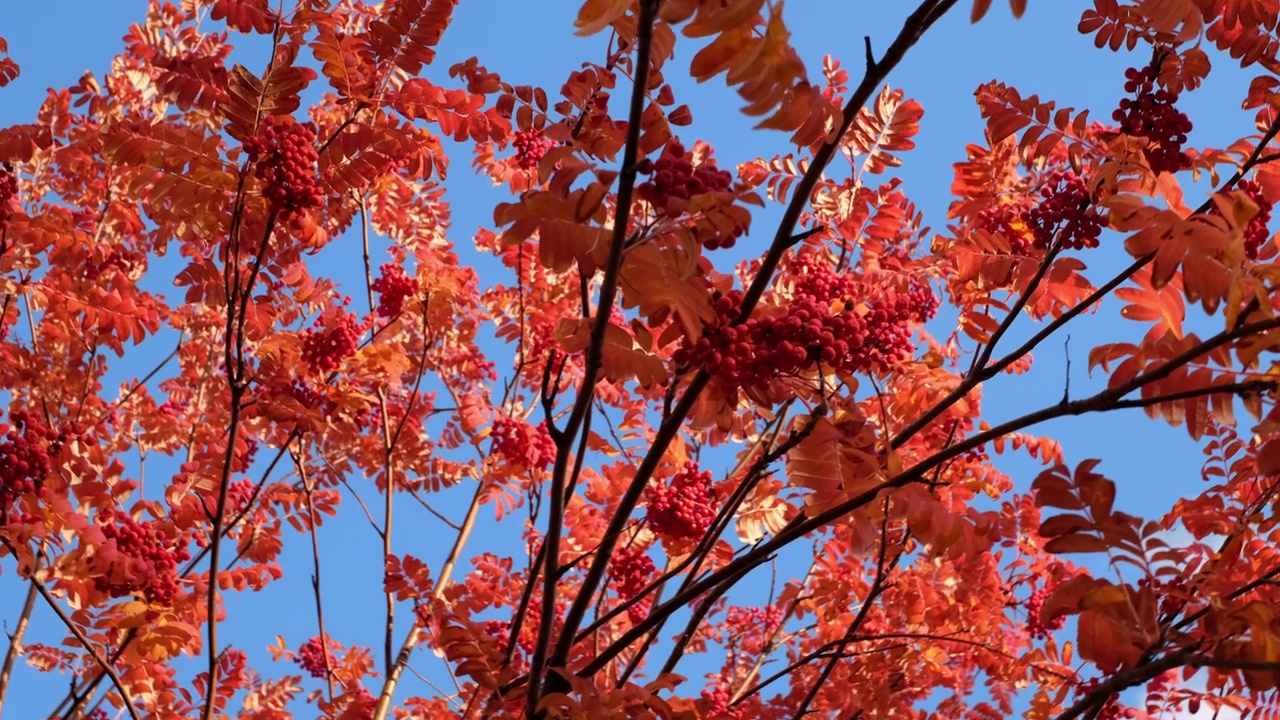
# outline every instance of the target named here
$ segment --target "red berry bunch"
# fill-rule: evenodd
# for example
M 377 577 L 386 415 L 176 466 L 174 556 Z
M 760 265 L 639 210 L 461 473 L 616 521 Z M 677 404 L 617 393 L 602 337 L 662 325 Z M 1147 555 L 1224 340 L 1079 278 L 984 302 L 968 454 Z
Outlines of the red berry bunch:
M 1032 246 L 1025 233 L 1025 228 L 1020 227 L 1020 215 L 1013 212 L 1009 206 L 992 205 L 983 209 L 973 221 L 974 227 L 982 229 L 993 235 L 1000 234 L 1010 245 L 1011 254 L 1018 256 L 1027 256 Z
M 1162 620 L 1174 618 L 1180 614 L 1188 602 L 1188 592 L 1185 578 L 1180 577 L 1172 578 L 1166 581 L 1145 577 L 1138 580 L 1138 586 L 1142 588 L 1149 587 L 1159 596 L 1159 614 Z
M 14 200 L 17 196 L 19 187 L 17 179 L 8 163 L 0 163 L 0 235 L 6 230 L 8 226 Z
M 679 216 L 688 208 L 691 198 L 708 193 L 729 191 L 732 183 L 732 176 L 729 172 L 718 169 L 714 160 L 709 159 L 694 167 L 691 155 L 679 141 L 672 140 L 664 148 L 662 153 L 656 161 L 645 159 L 639 163 L 638 170 L 641 174 L 651 175 L 650 179 L 636 186 L 637 195 L 650 203 L 660 212 L 671 218 Z M 736 226 L 729 235 L 711 238 L 704 243 L 708 249 L 731 248 L 746 229 Z
M 721 682 L 711 689 L 704 689 L 701 694 L 708 707 L 707 717 L 720 717 L 741 718 L 743 714 L 741 709 L 730 707 L 731 696 L 725 684 Z
M 908 288 L 905 295 L 902 299 L 905 305 L 910 320 L 917 323 L 923 323 L 927 322 L 935 317 L 940 306 L 940 300 L 930 287 L 926 284 L 913 282 Z
M 324 195 L 317 178 L 316 167 L 318 157 L 315 147 L 315 130 L 308 124 L 299 124 L 291 118 L 266 117 L 259 135 L 243 144 L 250 163 L 255 164 L 255 175 L 264 185 L 263 192 L 273 211 L 289 216 L 321 205 Z
M 688 340 L 672 356 L 677 365 L 707 367 L 723 386 L 731 388 L 763 387 L 776 377 L 795 374 L 819 364 L 826 369 L 849 373 L 886 369 L 912 354 L 910 322 L 924 322 L 936 313 L 938 301 L 926 284 L 911 285 L 904 293 L 885 285 L 875 297 L 858 306 L 853 300 L 867 291 L 846 276 L 837 275 L 830 266 L 809 258 L 798 258 L 792 265 L 794 292 L 783 308 L 734 325 L 742 295 L 737 291 L 718 297 L 714 303 L 718 319 L 696 342 Z
M 243 479 L 238 481 L 231 482 L 228 486 L 225 507 L 225 518 L 232 518 L 242 511 L 250 502 L 254 493 L 254 482 L 248 479 Z M 204 497 L 204 504 L 208 514 L 212 516 L 216 511 L 218 497 L 216 489 Z
M 1154 173 L 1174 172 L 1190 167 L 1190 157 L 1181 149 L 1193 125 L 1187 116 L 1174 107 L 1179 95 L 1165 88 L 1155 89 L 1156 71 L 1148 65 L 1141 70 L 1130 68 L 1125 71 L 1126 82 L 1124 87 L 1126 92 L 1133 93 L 1136 97 L 1122 99 L 1111 117 L 1120 124 L 1120 131 L 1131 136 L 1146 138 L 1150 143 L 1143 153 Z
M 483 631 L 484 635 L 501 640 L 499 645 L 505 653 L 507 641 L 510 631 L 510 622 L 495 620 L 487 620 L 483 626 Z
M 1065 624 L 1066 616 L 1058 616 L 1046 624 L 1041 621 L 1041 610 L 1045 601 L 1050 595 L 1054 588 L 1046 586 L 1033 591 L 1024 604 L 1027 614 L 1027 630 L 1031 637 L 1037 639 L 1046 639 L 1050 637 L 1052 632 L 1062 629 Z
M 623 600 L 630 600 L 637 597 L 651 581 L 657 568 L 644 549 L 625 549 L 615 553 L 612 559 L 612 575 L 616 584 L 618 596 Z M 634 624 L 643 621 L 648 615 L 649 605 L 648 601 L 640 601 L 628 607 L 628 617 Z
M 1273 204 L 1262 195 L 1261 187 L 1256 181 L 1242 180 L 1236 184 L 1236 189 L 1245 193 L 1259 208 L 1258 212 L 1248 223 L 1244 229 L 1244 247 L 1246 255 L 1249 259 L 1256 259 L 1259 249 L 1269 239 L 1270 235 L 1268 224 L 1271 218 Z M 1215 204 L 1208 212 L 1212 215 L 1221 215 Z
M 337 369 L 346 358 L 355 353 L 359 343 L 360 327 L 355 316 L 340 308 L 334 308 L 333 312 L 326 313 L 316 320 L 316 327 L 308 330 L 303 339 L 302 358 L 313 373 L 328 373 Z
M 9 421 L 12 426 L 0 423 L 0 516 L 0 526 L 7 521 L 10 509 L 22 498 L 36 494 L 40 489 L 46 477 L 52 470 L 51 456 L 56 456 L 74 428 L 67 426 L 56 432 L 43 424 L 39 419 L 25 411 L 19 410 L 10 413 Z
M 106 510 L 98 514 L 108 546 L 114 545 L 115 553 L 106 555 L 111 558 L 109 567 L 94 578 L 96 588 L 114 597 L 118 597 L 139 592 L 148 599 L 164 605 L 170 605 L 178 589 L 178 565 L 190 559 L 190 554 L 184 546 L 163 534 L 150 522 L 138 523 L 129 516 Z
M 379 294 L 379 300 L 376 311 L 380 317 L 391 318 L 399 316 L 403 310 L 404 301 L 418 292 L 418 283 L 416 279 L 407 276 L 403 268 L 393 263 L 386 263 L 380 266 L 380 276 L 371 283 L 371 289 Z
M 546 428 L 545 423 L 535 426 L 509 418 L 499 418 L 494 423 L 491 430 L 492 443 L 491 450 L 496 455 L 500 455 L 509 462 L 526 468 L 546 470 L 555 461 L 556 447 Z
M 669 485 L 656 484 L 649 488 L 647 520 L 654 532 L 665 538 L 675 540 L 701 540 L 715 520 L 718 508 L 711 472 L 700 471 L 697 463 L 687 461 L 673 477 Z
M 513 144 L 516 151 L 516 158 L 517 164 L 521 169 L 528 170 L 536 169 L 548 150 L 553 147 L 553 143 L 544 137 L 538 130 L 517 131 L 514 135 Z
M 1106 219 L 1092 206 L 1091 195 L 1084 179 L 1069 170 L 1056 170 L 1046 177 L 1040 192 L 1042 201 L 1024 213 L 1023 220 L 1033 234 L 1035 248 L 1043 249 L 1049 247 L 1056 237 L 1060 237 L 1063 248 L 1078 249 L 1098 247 L 1098 239 Z
M 328 667 L 324 643 L 321 637 L 316 636 L 309 639 L 300 646 L 293 659 L 302 669 L 314 678 L 325 678 L 328 674 Z
M 84 720 L 109 720 L 110 716 L 105 709 L 100 707 L 96 708 L 84 715 Z
M 726 626 L 731 635 L 741 638 L 740 649 L 751 655 L 760 655 L 763 651 L 767 637 L 783 622 L 783 611 L 774 604 L 764 607 L 732 607 L 727 611 Z

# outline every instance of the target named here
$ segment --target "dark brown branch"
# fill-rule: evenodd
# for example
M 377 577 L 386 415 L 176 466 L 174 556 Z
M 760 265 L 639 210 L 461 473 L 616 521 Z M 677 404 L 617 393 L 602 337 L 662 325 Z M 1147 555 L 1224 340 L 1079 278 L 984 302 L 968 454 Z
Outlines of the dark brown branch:
M 862 80 L 845 105 L 840 129 L 817 149 L 808 170 L 797 184 L 769 249 L 762 258 L 756 277 L 745 292 L 736 322 L 741 322 L 749 317 L 770 283 L 785 252 L 791 247 L 794 229 L 819 180 L 857 114 L 910 49 L 940 16 L 956 4 L 957 0 L 927 0 L 911 15 L 881 60 L 869 67 Z M 608 560 L 644 488 L 708 382 L 709 374 L 702 369 L 692 379 L 675 407 L 663 421 L 653 439 L 651 449 L 638 468 L 631 485 L 623 495 L 604 533 L 601 551 L 584 576 L 580 593 L 566 615 L 564 628 L 551 659 L 552 666 L 563 666 L 571 652 L 575 635 L 587 613 L 595 592 L 603 578 Z M 619 212 L 630 199 L 629 193 L 625 198 L 619 196 Z M 655 623 L 666 616 L 650 616 Z M 631 637 L 622 647 L 628 645 L 637 638 Z

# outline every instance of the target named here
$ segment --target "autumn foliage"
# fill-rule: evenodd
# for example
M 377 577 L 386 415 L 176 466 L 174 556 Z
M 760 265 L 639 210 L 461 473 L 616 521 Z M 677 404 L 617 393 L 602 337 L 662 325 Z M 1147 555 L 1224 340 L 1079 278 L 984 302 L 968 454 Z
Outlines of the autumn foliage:
M 948 215 L 925 218 L 894 171 L 908 161 L 926 109 L 891 82 L 892 70 L 948 11 L 983 18 L 991 1 L 920 0 L 896 36 L 836 49 L 813 71 L 792 43 L 783 3 L 760 0 L 585 0 L 574 29 L 600 48 L 556 88 L 512 85 L 482 55 L 446 68 L 434 61 L 458 0 L 339 1 L 186 0 L 151 6 L 108 71 L 52 91 L 32 122 L 0 129 L 0 573 L 19 594 L 0 673 L 0 701 L 69 718 L 191 719 L 578 718 L 1141 718 L 1200 712 L 1280 718 L 1280 274 L 1269 220 L 1280 195 L 1280 3 L 1275 0 L 1096 0 L 1078 23 L 1100 52 L 1133 51 L 1138 65 L 1115 79 L 1116 105 L 1075 110 L 994 80 L 974 90 L 985 132 L 956 149 Z M 1116 411 L 1169 421 L 1204 448 L 1203 489 L 1146 518 L 1117 510 L 1117 498 L 1142 478 L 1109 478 L 1088 452 L 1033 433 L 1051 419 Z M 1059 346 L 1083 314 L 1118 311 L 1129 337 L 1079 351 L 1105 387 L 1004 418 L 983 409 L 984 384 L 1029 371 L 1035 350 Z M 788 153 L 733 163 L 692 132 L 693 113 L 678 97 L 692 81 L 727 83 L 762 136 L 786 139 Z M 1201 141 L 1182 103 L 1213 71 L 1248 73 L 1249 133 Z M 358 549 L 381 576 L 371 637 L 326 610 L 351 582 L 326 554 L 337 542 Z M 451 226 L 449 177 L 474 171 L 507 194 L 478 231 Z M 287 613 L 306 618 L 307 633 L 283 637 L 236 608 L 238 597 L 278 598 L 291 585 Z M 36 671 L 53 675 L 58 697 L 35 697 L 16 678 Z M 265 65 L 239 65 L 231 48 L 243 40 L 271 48 Z M 1042 464 L 1035 479 L 1006 476 L 999 455 Z M 364 281 L 339 283 L 323 258 L 337 257 Z M 0 86 L 20 72 L 0 40 Z M 1119 272 L 1090 268 L 1106 252 Z

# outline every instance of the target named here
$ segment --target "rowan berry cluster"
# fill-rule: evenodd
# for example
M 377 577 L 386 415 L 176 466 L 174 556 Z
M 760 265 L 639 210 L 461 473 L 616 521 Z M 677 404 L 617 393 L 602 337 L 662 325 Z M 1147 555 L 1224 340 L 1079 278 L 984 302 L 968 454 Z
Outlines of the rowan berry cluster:
M 525 170 L 532 170 L 537 168 L 548 150 L 552 148 L 554 144 L 542 135 L 538 130 L 532 130 L 518 131 L 514 133 L 513 146 L 516 151 L 516 159 L 518 167 Z
M 708 193 L 729 191 L 732 183 L 732 176 L 729 172 L 718 169 L 714 160 L 709 159 L 695 166 L 691 155 L 679 141 L 672 140 L 664 148 L 656 162 L 647 158 L 639 163 L 638 170 L 640 174 L 651 175 L 650 179 L 636 186 L 637 195 L 653 205 L 656 210 L 672 218 L 679 216 L 688 208 L 691 198 Z M 710 250 L 732 247 L 746 229 L 736 225 L 729 235 L 717 236 L 704 241 L 705 246 Z
M 1045 601 L 1053 591 L 1052 587 L 1044 586 L 1034 591 L 1024 603 L 1027 616 L 1026 626 L 1031 637 L 1035 639 L 1046 639 L 1050 637 L 1052 632 L 1062 629 L 1065 624 L 1066 616 L 1059 616 L 1047 623 L 1042 622 L 1041 611 Z
M 491 431 L 492 443 L 491 450 L 493 454 L 501 456 L 509 462 L 526 468 L 546 470 L 555 461 L 556 447 L 544 423 L 536 427 L 520 421 L 508 418 L 500 418 L 494 421 Z
M 751 655 L 758 655 L 762 653 L 768 636 L 781 625 L 784 615 L 782 609 L 775 605 L 771 605 L 764 607 L 732 607 L 728 610 L 725 623 L 728 630 L 732 635 L 740 637 L 740 649 Z
M 1033 235 L 1035 248 L 1047 249 L 1056 237 L 1060 239 L 1063 249 L 1080 249 L 1097 247 L 1099 237 L 1106 220 L 1092 204 L 1092 198 L 1085 180 L 1069 170 L 1055 170 L 1046 177 L 1040 191 L 1041 201 L 1026 211 L 1022 219 Z
M 612 574 L 619 598 L 629 600 L 638 597 L 651 581 L 657 568 L 644 549 L 625 549 L 615 553 L 612 559 Z M 642 621 L 648 616 L 649 604 L 646 600 L 632 604 L 628 609 L 628 617 L 634 624 Z
M 1026 235 L 1026 227 L 1021 222 L 1021 214 L 1013 212 L 1008 206 L 992 205 L 983 209 L 974 220 L 974 227 L 984 230 L 993 235 L 999 234 L 1009 243 L 1011 254 L 1015 256 L 1027 256 L 1032 246 Z
M 650 526 L 661 537 L 673 540 L 701 540 L 716 518 L 718 505 L 710 471 L 700 471 L 697 463 L 687 461 L 674 475 L 669 485 L 656 484 L 649 487 L 647 519 Z
M 19 188 L 17 179 L 8 163 L 0 163 L 0 235 L 7 229 L 12 211 L 13 201 L 17 196 Z
M 185 546 L 164 535 L 150 522 L 139 523 L 126 514 L 118 514 L 108 509 L 100 513 L 98 518 L 108 545 L 114 545 L 115 553 L 106 572 L 97 574 L 94 578 L 96 588 L 114 598 L 138 592 L 149 600 L 169 606 L 178 590 L 178 566 L 191 558 Z
M 1130 68 L 1125 71 L 1125 91 L 1134 94 L 1134 98 L 1123 98 L 1111 117 L 1120 124 L 1120 131 L 1131 136 L 1145 138 L 1150 142 L 1144 153 L 1153 173 L 1174 172 L 1190 167 L 1190 157 L 1181 149 L 1193 125 L 1187 116 L 1174 107 L 1179 95 L 1165 88 L 1155 89 L 1156 70 L 1148 66 L 1142 69 Z
M 1176 577 L 1165 581 L 1144 577 L 1138 580 L 1138 587 L 1143 588 L 1150 587 L 1159 598 L 1159 614 L 1162 619 L 1170 619 L 1180 614 L 1186 605 L 1188 596 L 1186 581 L 1184 577 Z
M 743 714 L 741 709 L 730 707 L 731 696 L 725 684 L 721 682 L 711 689 L 704 689 L 701 694 L 708 705 L 707 717 L 720 717 L 741 718 Z
M 9 421 L 13 426 L 0 423 L 0 500 L 0 526 L 7 522 L 10 509 L 22 498 L 38 493 L 46 477 L 52 470 L 51 458 L 59 453 L 63 444 L 76 429 L 68 425 L 57 431 L 47 427 L 36 417 L 22 410 L 10 412 Z
M 105 709 L 100 707 L 96 708 L 84 715 L 84 720 L 110 720 L 110 716 Z
M 273 210 L 287 217 L 321 205 L 324 197 L 316 172 L 317 154 L 315 147 L 315 131 L 309 124 L 299 124 L 291 118 L 266 117 L 259 135 L 245 142 L 244 148 L 249 161 L 255 165 L 255 176 L 264 183 L 263 192 Z
M 727 388 L 765 387 L 776 377 L 791 375 L 819 366 L 825 369 L 848 373 L 886 369 L 910 356 L 912 352 L 910 322 L 924 322 L 936 313 L 938 302 L 928 285 L 919 284 L 902 293 L 886 283 L 879 288 L 875 296 L 859 304 L 856 299 L 868 292 L 847 276 L 838 275 L 827 265 L 804 257 L 793 263 L 794 292 L 784 306 L 734 325 L 742 295 L 736 291 L 718 297 L 713 304 L 718 318 L 696 342 L 687 338 L 672 356 L 677 365 L 704 366 Z
M 254 482 L 248 479 L 231 482 L 228 486 L 227 492 L 224 517 L 232 518 L 246 508 L 252 499 L 254 492 Z M 204 497 L 204 506 L 211 517 L 216 511 L 218 498 L 216 490 Z
M 1272 214 L 1273 204 L 1263 196 L 1260 185 L 1256 182 L 1248 180 L 1242 180 L 1236 184 L 1236 189 L 1245 193 L 1259 208 L 1257 214 L 1252 217 L 1244 229 L 1244 247 L 1246 255 L 1249 259 L 1256 259 L 1259 249 L 1270 238 L 1270 232 L 1268 226 Z M 1215 214 L 1219 213 L 1217 207 L 1213 206 L 1209 212 Z
M 324 642 L 321 637 L 316 636 L 309 639 L 300 646 L 293 659 L 295 663 L 299 665 L 301 669 L 313 677 L 322 679 L 328 676 L 328 666 Z
M 360 326 L 355 316 L 340 308 L 335 308 L 333 312 L 321 315 L 316 322 L 316 327 L 308 330 L 303 339 L 302 358 L 313 373 L 328 373 L 337 369 L 346 358 L 355 353 L 359 344 Z
M 380 317 L 391 318 L 399 316 L 403 310 L 405 300 L 418 292 L 418 281 L 414 278 L 408 277 L 402 267 L 394 263 L 386 263 L 380 266 L 380 276 L 371 283 L 370 288 L 379 294 L 379 299 L 376 311 Z

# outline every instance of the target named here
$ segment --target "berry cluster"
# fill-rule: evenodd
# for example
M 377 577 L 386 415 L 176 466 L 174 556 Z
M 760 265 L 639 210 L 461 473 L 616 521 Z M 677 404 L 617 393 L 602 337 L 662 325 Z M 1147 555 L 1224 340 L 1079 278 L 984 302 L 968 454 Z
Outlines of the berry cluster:
M 318 157 L 315 147 L 315 131 L 309 124 L 299 124 L 291 118 L 266 117 L 259 136 L 246 141 L 244 148 L 250 162 L 255 165 L 255 176 L 264 183 L 263 193 L 273 210 L 287 217 L 321 205 L 324 195 L 317 178 L 315 167 Z
M 536 169 L 548 150 L 553 147 L 553 143 L 547 139 L 539 132 L 533 129 L 524 131 L 518 131 L 514 134 L 513 145 L 517 153 L 516 158 L 517 164 L 521 169 L 528 170 Z
M 782 609 L 775 605 L 770 605 L 765 607 L 731 607 L 728 611 L 725 623 L 730 634 L 740 638 L 740 649 L 750 655 L 760 655 L 764 650 L 767 638 L 782 623 L 784 615 Z
M 493 453 L 502 457 L 509 462 L 526 468 L 546 470 L 555 461 L 556 447 L 546 428 L 545 423 L 535 426 L 509 418 L 498 418 L 494 423 L 491 430 L 492 444 L 491 448 Z
M 1259 208 L 1258 212 L 1248 223 L 1244 229 L 1244 247 L 1246 256 L 1250 259 L 1256 259 L 1259 249 L 1270 238 L 1270 232 L 1268 226 L 1272 214 L 1273 204 L 1263 196 L 1260 185 L 1256 181 L 1242 180 L 1236 184 L 1236 189 L 1245 193 Z M 1216 205 L 1211 207 L 1209 214 L 1220 214 Z
M 655 484 L 649 488 L 647 519 L 654 532 L 665 538 L 675 540 L 701 540 L 715 520 L 718 508 L 711 473 L 707 471 L 700 471 L 697 463 L 687 462 L 673 477 L 670 485 Z
M 329 673 L 325 649 L 323 640 L 318 635 L 309 639 L 300 646 L 293 659 L 302 669 L 314 678 L 324 679 Z
M 741 718 L 744 712 L 739 708 L 730 707 L 731 696 L 724 682 L 719 682 L 711 689 L 704 689 L 701 694 L 708 705 L 707 717 L 720 717 Z
M 1028 632 L 1033 639 L 1046 639 L 1050 637 L 1052 632 L 1062 629 L 1065 624 L 1066 616 L 1058 616 L 1046 624 L 1041 621 L 1041 610 L 1045 601 L 1055 589 L 1045 586 L 1038 589 L 1031 594 L 1024 604 L 1027 615 L 1026 623 Z
M 386 263 L 380 266 L 380 276 L 371 283 L 371 289 L 379 294 L 379 300 L 376 311 L 380 317 L 393 318 L 401 314 L 406 299 L 416 294 L 418 290 L 418 283 L 416 279 L 407 276 L 403 268 L 394 263 Z
M 84 720 L 110 720 L 110 716 L 105 709 L 100 707 L 96 708 L 84 715 Z
M 14 200 L 18 193 L 18 182 L 9 163 L 0 163 L 0 234 L 4 233 L 8 226 Z
M 1148 66 L 1140 70 L 1131 67 L 1125 71 L 1126 81 L 1124 87 L 1126 92 L 1133 93 L 1136 97 L 1122 99 L 1111 117 L 1120 124 L 1120 131 L 1131 136 L 1146 138 L 1149 142 L 1144 154 L 1153 173 L 1174 172 L 1190 167 L 1190 157 L 1181 149 L 1193 125 L 1186 115 L 1174 107 L 1179 95 L 1167 89 L 1155 89 L 1156 70 Z
M 254 494 L 254 482 L 246 478 L 241 480 L 232 482 L 228 484 L 224 518 L 233 518 L 247 507 Z M 218 500 L 216 487 L 213 491 L 203 497 L 204 508 L 211 517 L 215 514 Z
M 653 176 L 636 187 L 637 195 L 650 203 L 660 212 L 671 218 L 677 217 L 685 211 L 693 197 L 708 193 L 729 191 L 732 183 L 732 174 L 717 168 L 714 160 L 708 160 L 696 166 L 692 163 L 692 157 L 681 143 L 673 140 L 666 145 L 662 153 L 656 161 L 646 159 L 640 162 L 638 168 L 639 173 Z M 746 229 L 737 225 L 729 235 L 714 237 L 704 242 L 708 249 L 731 248 Z
M 655 565 L 644 549 L 625 549 L 615 553 L 612 559 L 612 574 L 616 585 L 619 598 L 625 601 L 635 598 L 647 587 L 656 571 Z M 647 600 L 633 603 L 628 609 L 628 617 L 634 624 L 642 621 L 648 616 L 649 604 Z
M 0 423 L 0 525 L 6 523 L 10 509 L 22 498 L 36 494 L 40 489 L 45 478 L 52 470 L 51 456 L 56 456 L 67 439 L 77 429 L 67 425 L 57 432 L 45 426 L 39 419 L 25 411 L 10 412 L 10 426 Z
M 178 588 L 178 565 L 191 559 L 186 547 L 161 534 L 151 522 L 138 523 L 126 514 L 118 515 L 109 509 L 101 512 L 98 518 L 108 545 L 114 545 L 115 553 L 105 555 L 111 558 L 107 571 L 97 574 L 94 579 L 97 589 L 114 597 L 128 595 L 138 591 L 149 600 L 165 605 L 171 605 Z
M 1185 578 L 1179 577 L 1172 578 L 1166 581 L 1145 577 L 1138 580 L 1138 587 L 1150 587 L 1159 597 L 1158 611 L 1162 620 L 1172 619 L 1182 612 L 1188 601 L 1188 590 Z
M 337 369 L 346 358 L 355 353 L 359 343 L 360 327 L 355 316 L 348 313 L 341 308 L 336 308 L 333 312 L 322 315 L 316 322 L 316 327 L 307 331 L 303 339 L 302 358 L 313 373 L 328 373 Z
M 677 365 L 707 367 L 725 388 L 763 388 L 779 376 L 793 375 L 815 367 L 847 373 L 886 369 L 910 356 L 912 352 L 910 322 L 924 322 L 936 313 L 938 302 L 929 286 L 918 283 L 903 293 L 883 283 L 874 298 L 860 304 L 854 299 L 868 292 L 845 276 L 837 275 L 828 265 L 803 257 L 792 264 L 795 281 L 794 292 L 783 307 L 734 325 L 742 295 L 736 291 L 716 298 L 717 321 L 696 341 L 686 341 L 672 356 Z
M 974 220 L 974 227 L 982 229 L 993 235 L 1001 235 L 1009 244 L 1012 255 L 1021 257 L 1029 255 L 1032 244 L 1026 233 L 1027 228 L 1021 221 L 1021 214 L 1013 212 L 1008 206 L 998 205 L 992 205 L 983 209 Z
M 1106 220 L 1092 205 L 1091 194 L 1084 179 L 1067 170 L 1056 170 L 1046 177 L 1040 192 L 1042 201 L 1024 213 L 1023 221 L 1032 232 L 1036 249 L 1045 249 L 1053 243 L 1055 237 L 1060 237 L 1063 249 L 1079 249 L 1098 247 L 1098 238 Z

